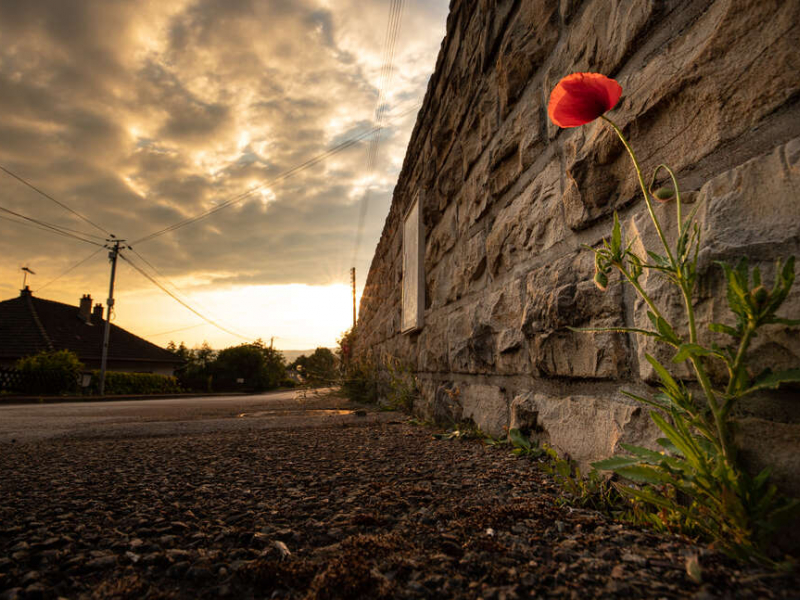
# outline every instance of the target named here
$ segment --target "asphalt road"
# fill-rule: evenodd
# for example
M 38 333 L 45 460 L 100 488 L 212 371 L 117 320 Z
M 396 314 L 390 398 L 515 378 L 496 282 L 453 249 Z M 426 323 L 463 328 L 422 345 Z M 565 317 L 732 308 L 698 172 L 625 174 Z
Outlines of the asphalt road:
M 310 392 L 305 396 L 300 392 L 286 391 L 244 396 L 188 397 L 167 399 L 94 402 L 71 402 L 51 404 L 26 404 L 0 406 L 0 443 L 14 443 L 55 438 L 89 438 L 171 436 L 189 433 L 293 427 L 311 427 L 369 421 L 385 421 L 398 418 L 392 413 L 368 411 L 364 412 L 344 399 L 324 391 Z

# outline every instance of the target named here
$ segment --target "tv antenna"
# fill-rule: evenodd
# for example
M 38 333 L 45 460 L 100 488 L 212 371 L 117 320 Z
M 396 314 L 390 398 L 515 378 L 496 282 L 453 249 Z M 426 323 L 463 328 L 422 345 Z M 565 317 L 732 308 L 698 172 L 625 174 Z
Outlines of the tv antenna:
M 35 276 L 35 272 L 30 269 L 29 267 L 25 266 L 20 268 L 22 269 L 20 270 L 24 272 L 23 278 L 23 284 L 22 289 L 26 289 L 27 277 L 29 273 Z

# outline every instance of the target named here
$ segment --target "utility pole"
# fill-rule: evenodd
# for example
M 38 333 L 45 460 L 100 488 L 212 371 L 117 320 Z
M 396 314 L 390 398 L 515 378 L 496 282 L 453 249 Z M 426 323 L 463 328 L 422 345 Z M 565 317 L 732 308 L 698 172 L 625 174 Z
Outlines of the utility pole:
M 356 328 L 356 270 L 353 266 L 350 271 L 351 277 L 352 292 L 353 306 L 353 332 Z
M 111 263 L 111 269 L 109 291 L 107 302 L 107 309 L 101 360 L 99 390 L 100 396 L 104 395 L 106 370 L 107 365 L 110 330 L 110 319 L 114 304 L 114 287 L 117 259 L 119 252 L 120 245 L 124 240 L 111 239 L 107 241 L 113 244 L 108 255 Z

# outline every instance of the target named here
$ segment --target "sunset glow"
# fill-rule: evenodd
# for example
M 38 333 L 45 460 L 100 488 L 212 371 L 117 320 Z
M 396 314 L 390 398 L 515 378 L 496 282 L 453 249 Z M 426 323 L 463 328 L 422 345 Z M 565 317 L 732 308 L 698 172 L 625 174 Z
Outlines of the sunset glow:
M 97 4 L 82 0 L 72 3 L 0 3 L 0 86 L 1 90 L 0 163 L 90 220 L 86 222 L 16 180 L 0 173 L 0 206 L 75 231 L 84 240 L 50 234 L 33 224 L 0 219 L 0 300 L 19 295 L 22 264 L 37 272 L 28 281 L 36 296 L 76 305 L 84 293 L 105 305 L 110 271 L 106 251 L 96 251 L 111 233 L 125 241 L 122 255 L 204 316 L 250 340 L 275 338 L 276 347 L 289 349 L 331 345 L 353 322 L 349 269 L 355 265 L 360 295 L 410 136 L 444 32 L 447 0 L 406 2 L 395 48 L 387 48 L 386 27 L 390 4 L 382 0 L 303 0 L 291 3 L 176 0 L 155 3 L 121 2 Z M 123 260 L 117 273 L 117 323 L 144 337 L 186 327 L 173 336 L 149 338 L 163 346 L 172 338 L 194 346 L 206 341 L 219 348 L 244 341 L 203 321 Z M 368 137 L 327 156 L 328 151 L 375 128 L 377 98 L 384 98 L 385 117 L 375 161 L 367 161 Z M 366 216 L 361 234 L 357 231 L 363 210 Z

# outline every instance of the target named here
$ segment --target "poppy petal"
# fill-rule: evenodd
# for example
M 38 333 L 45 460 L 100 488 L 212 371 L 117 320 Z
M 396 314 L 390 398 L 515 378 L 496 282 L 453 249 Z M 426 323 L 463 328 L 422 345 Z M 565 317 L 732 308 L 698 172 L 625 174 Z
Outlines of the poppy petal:
M 574 127 L 586 124 L 596 119 L 615 106 L 622 94 L 622 88 L 616 81 L 598 73 L 574 73 L 563 78 L 556 86 L 550 96 L 548 104 L 548 115 L 555 124 L 561 127 Z

